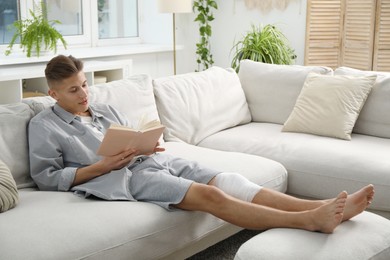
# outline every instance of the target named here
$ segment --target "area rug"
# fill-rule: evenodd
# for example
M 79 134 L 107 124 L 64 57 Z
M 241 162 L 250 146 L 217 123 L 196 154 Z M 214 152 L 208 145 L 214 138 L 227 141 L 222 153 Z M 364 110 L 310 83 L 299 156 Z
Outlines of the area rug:
M 189 260 L 230 260 L 234 259 L 235 254 L 241 245 L 254 236 L 262 232 L 260 231 L 246 230 L 242 230 L 236 234 L 208 248 L 186 259 Z

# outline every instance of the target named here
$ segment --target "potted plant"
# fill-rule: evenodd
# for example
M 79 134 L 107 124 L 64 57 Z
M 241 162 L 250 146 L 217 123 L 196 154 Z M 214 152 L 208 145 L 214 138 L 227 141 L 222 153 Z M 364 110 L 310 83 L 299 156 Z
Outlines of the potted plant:
M 291 48 L 287 39 L 281 31 L 274 25 L 269 24 L 263 27 L 261 26 L 257 27 L 252 24 L 252 30 L 247 33 L 243 38 L 233 45 L 231 51 L 234 51 L 234 55 L 232 60 L 231 65 L 237 72 L 239 71 L 240 61 L 244 59 L 248 59 L 265 63 L 280 64 L 291 64 L 296 57 L 294 50 Z
M 55 24 L 60 24 L 60 21 L 56 20 L 47 20 L 47 11 L 45 3 L 41 0 L 40 4 L 35 13 L 30 9 L 29 11 L 31 18 L 18 20 L 13 23 L 13 25 L 15 32 L 5 52 L 6 56 L 10 54 L 15 43 L 17 39 L 20 39 L 20 48 L 23 48 L 23 51 L 27 52 L 27 57 L 31 57 L 31 54 L 35 52 L 38 57 L 42 51 L 51 50 L 57 53 L 57 42 L 60 41 L 66 49 L 67 44 L 63 37 L 61 33 L 56 30 L 53 26 Z

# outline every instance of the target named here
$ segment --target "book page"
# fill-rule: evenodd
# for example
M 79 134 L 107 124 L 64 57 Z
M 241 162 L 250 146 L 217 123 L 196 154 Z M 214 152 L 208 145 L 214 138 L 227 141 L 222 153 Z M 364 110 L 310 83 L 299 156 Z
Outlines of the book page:
M 154 129 L 157 127 L 160 127 L 161 125 L 161 123 L 157 120 L 153 120 L 151 121 L 150 121 L 142 125 L 141 126 L 139 129 L 139 130 L 145 131 L 143 130 Z

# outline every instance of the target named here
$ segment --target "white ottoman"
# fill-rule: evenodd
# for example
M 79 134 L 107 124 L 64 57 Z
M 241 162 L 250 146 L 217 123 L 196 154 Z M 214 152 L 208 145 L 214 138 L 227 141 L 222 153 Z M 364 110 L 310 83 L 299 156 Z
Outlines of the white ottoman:
M 327 260 L 364 260 L 368 259 L 373 260 L 381 259 L 386 260 L 390 260 L 390 220 L 369 212 L 363 212 L 363 213 L 341 224 L 335 230 L 332 234 L 326 234 L 295 229 L 281 228 L 275 229 L 271 229 L 257 235 L 246 242 L 240 247 L 235 257 L 235 260 L 270 259 L 276 259 L 280 260 L 287 259 L 306 260 L 304 259 L 316 260 L 320 259 Z

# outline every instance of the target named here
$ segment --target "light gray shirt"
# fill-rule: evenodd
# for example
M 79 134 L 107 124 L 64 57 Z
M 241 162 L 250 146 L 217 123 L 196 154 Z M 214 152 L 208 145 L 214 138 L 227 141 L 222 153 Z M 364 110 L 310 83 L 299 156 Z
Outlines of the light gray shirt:
M 128 186 L 132 173 L 126 167 L 95 178 L 83 184 L 71 187 L 74 180 L 76 171 L 78 168 L 90 165 L 101 159 L 96 153 L 101 142 L 100 137 L 92 128 L 87 126 L 81 122 L 80 117 L 70 113 L 63 109 L 59 105 L 55 104 L 54 106 L 43 111 L 30 120 L 29 127 L 29 142 L 30 170 L 32 178 L 38 186 L 40 190 L 55 191 L 67 191 L 71 190 L 86 197 L 92 194 L 93 195 L 106 200 L 134 200 L 130 193 Z M 92 104 L 88 107 L 92 117 L 92 125 L 104 134 L 107 128 L 113 123 L 124 125 L 128 125 L 127 119 L 111 106 L 103 104 Z

